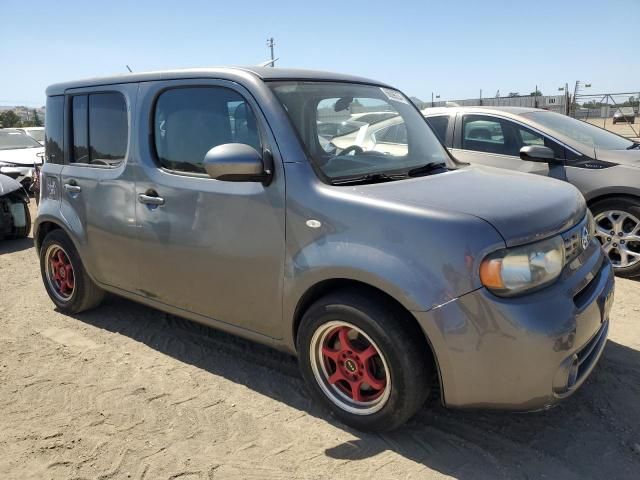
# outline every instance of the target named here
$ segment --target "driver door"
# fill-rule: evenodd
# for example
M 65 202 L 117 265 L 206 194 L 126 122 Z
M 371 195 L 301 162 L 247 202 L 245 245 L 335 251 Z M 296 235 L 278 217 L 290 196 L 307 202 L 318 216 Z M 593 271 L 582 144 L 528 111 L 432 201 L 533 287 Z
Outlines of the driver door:
M 521 148 L 528 145 L 547 145 L 545 137 L 532 130 L 500 117 L 488 115 L 464 114 L 458 120 L 454 144 L 456 148 L 452 149 L 452 154 L 458 159 L 464 162 L 548 176 L 550 172 L 548 163 L 527 161 L 522 160 L 519 153 Z

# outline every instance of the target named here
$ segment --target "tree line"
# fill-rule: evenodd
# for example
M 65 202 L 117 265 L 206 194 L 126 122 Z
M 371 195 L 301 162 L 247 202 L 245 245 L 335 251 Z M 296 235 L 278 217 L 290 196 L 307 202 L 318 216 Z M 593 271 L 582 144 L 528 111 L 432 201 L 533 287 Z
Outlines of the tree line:
M 38 127 L 43 126 L 43 122 L 37 112 L 34 108 L 33 113 L 30 120 L 24 120 L 17 114 L 12 110 L 8 110 L 0 112 L 0 126 L 4 128 L 29 127 Z

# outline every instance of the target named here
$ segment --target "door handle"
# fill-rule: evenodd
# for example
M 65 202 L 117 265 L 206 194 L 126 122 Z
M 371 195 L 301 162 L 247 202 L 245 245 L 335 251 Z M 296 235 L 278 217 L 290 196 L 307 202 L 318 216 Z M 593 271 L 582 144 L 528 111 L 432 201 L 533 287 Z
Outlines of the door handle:
M 156 196 L 145 194 L 138 194 L 138 201 L 143 204 L 157 206 L 162 205 L 166 202 L 163 198 Z
M 63 185 L 64 190 L 70 193 L 80 193 L 81 191 L 81 187 L 72 183 L 67 183 Z

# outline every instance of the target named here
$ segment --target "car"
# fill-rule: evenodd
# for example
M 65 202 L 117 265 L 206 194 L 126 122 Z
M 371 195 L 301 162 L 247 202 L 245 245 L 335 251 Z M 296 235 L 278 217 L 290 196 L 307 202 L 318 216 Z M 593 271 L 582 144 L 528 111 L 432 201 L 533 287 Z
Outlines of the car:
M 24 238 L 29 235 L 31 228 L 31 218 L 29 208 L 29 198 L 27 193 L 17 181 L 10 177 L 0 174 L 0 239 L 11 239 Z
M 422 408 L 435 382 L 445 406 L 533 410 L 550 407 L 577 390 L 594 368 L 605 346 L 614 289 L 613 269 L 593 235 L 593 223 L 581 193 L 567 182 L 497 169 L 464 165 L 451 158 L 408 97 L 389 85 L 356 76 L 285 68 L 235 67 L 139 73 L 52 85 L 47 90 L 46 119 L 47 151 L 41 177 L 41 198 L 34 233 L 44 287 L 60 313 L 75 314 L 99 305 L 106 291 L 296 355 L 310 394 L 348 426 L 375 431 L 397 428 Z M 361 105 L 400 116 L 408 134 L 405 153 L 368 151 L 353 145 L 327 152 L 317 131 L 321 109 L 345 116 Z
M 44 127 L 20 127 L 14 129 L 24 133 L 29 136 L 33 138 L 43 146 L 45 142 L 45 135 Z
M 633 107 L 621 107 L 616 110 L 613 117 L 613 125 L 620 122 L 627 123 L 631 123 L 631 124 L 635 123 L 635 112 Z
M 596 221 L 596 236 L 600 240 L 618 275 L 625 277 L 640 276 L 640 144 L 588 123 L 560 114 L 540 109 L 512 107 L 458 107 L 454 108 L 429 108 L 422 111 L 427 121 L 454 157 L 460 161 L 537 174 L 557 178 L 575 185 L 585 197 Z
M 44 154 L 44 147 L 33 138 L 16 129 L 0 129 L 0 174 L 6 175 L 16 180 L 28 191 L 34 180 L 34 176 L 35 168 L 42 164 L 42 158 Z

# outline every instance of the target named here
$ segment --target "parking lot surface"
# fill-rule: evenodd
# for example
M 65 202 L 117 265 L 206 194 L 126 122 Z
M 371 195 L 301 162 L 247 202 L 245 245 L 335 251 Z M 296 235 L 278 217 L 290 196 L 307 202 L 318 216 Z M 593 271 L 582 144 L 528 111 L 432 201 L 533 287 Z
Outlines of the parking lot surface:
M 640 120 L 637 118 L 634 124 L 622 122 L 614 124 L 611 118 L 603 119 L 605 118 L 594 118 L 586 120 L 590 123 L 601 128 L 603 128 L 619 135 L 624 136 L 636 141 L 640 141 Z
M 0 479 L 275 479 L 442 478 L 475 479 L 561 478 L 638 479 L 640 470 L 640 282 L 618 279 L 609 341 L 597 369 L 578 393 L 551 411 L 528 414 L 447 411 L 434 399 L 403 428 L 388 434 L 362 434 L 337 423 L 308 397 L 294 358 L 116 297 L 109 297 L 100 308 L 70 318 L 57 312 L 43 289 L 32 240 L 0 241 Z

